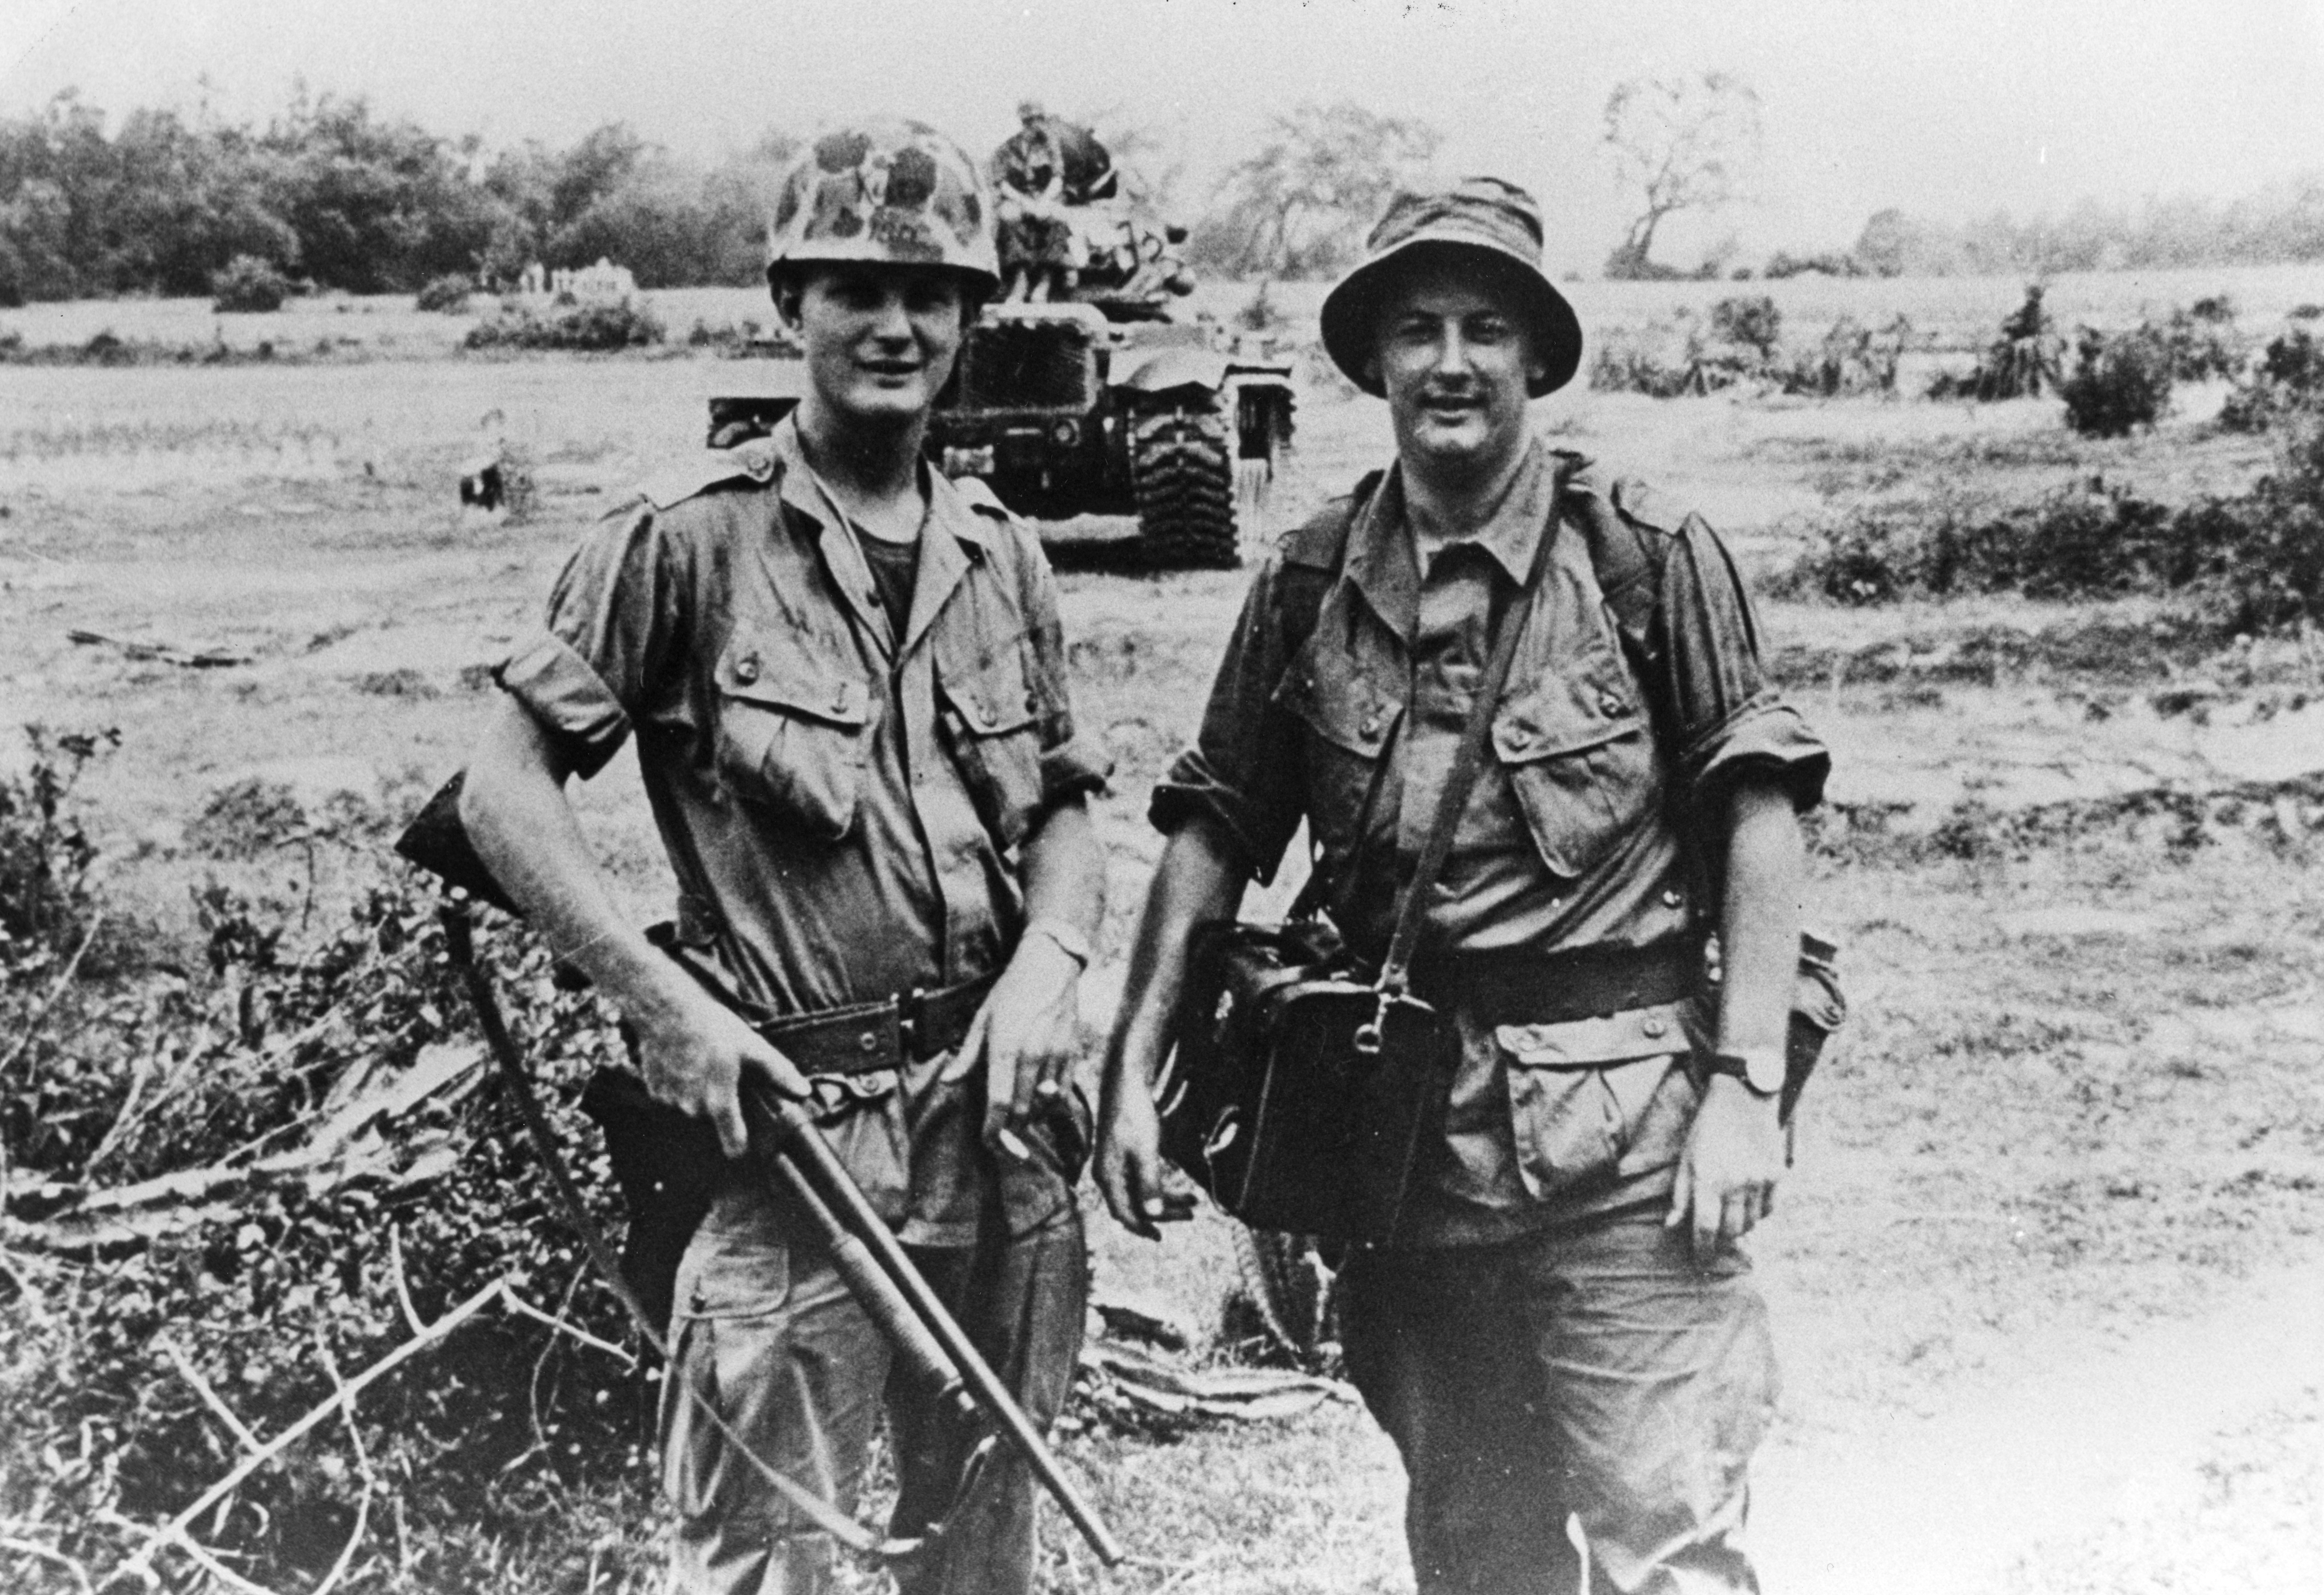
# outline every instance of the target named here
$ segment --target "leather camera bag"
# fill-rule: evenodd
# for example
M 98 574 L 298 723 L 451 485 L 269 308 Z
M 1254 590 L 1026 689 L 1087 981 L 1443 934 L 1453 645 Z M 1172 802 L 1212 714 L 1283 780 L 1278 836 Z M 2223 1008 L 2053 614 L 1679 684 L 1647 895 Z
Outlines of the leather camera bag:
M 1424 1150 L 1439 1128 L 1461 1049 L 1452 1018 L 1408 993 L 1408 976 L 1425 912 L 1485 753 L 1485 742 L 1559 525 L 1563 473 L 1520 597 L 1503 616 L 1425 845 L 1401 893 L 1389 949 L 1376 972 L 1364 969 L 1318 913 L 1323 883 L 1312 874 L 1286 922 L 1272 925 L 1214 920 L 1195 928 L 1174 1026 L 1175 1055 L 1159 1091 L 1165 1154 L 1249 1227 L 1373 1245 L 1393 1241 Z M 1362 806 L 1368 818 L 1387 761 L 1399 754 L 1401 719 L 1389 734 Z

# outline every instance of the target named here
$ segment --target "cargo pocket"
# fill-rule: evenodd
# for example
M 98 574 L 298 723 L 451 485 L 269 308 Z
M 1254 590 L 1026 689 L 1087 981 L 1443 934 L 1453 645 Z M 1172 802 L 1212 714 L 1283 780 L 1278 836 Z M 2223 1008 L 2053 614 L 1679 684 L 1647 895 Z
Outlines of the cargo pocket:
M 749 1467 L 704 1410 L 705 1402 L 742 1432 L 750 1432 L 749 1415 L 769 1397 L 765 1386 L 782 1366 L 780 1353 L 788 1332 L 789 1262 L 788 1249 L 706 1227 L 689 1247 L 679 1271 L 672 1323 L 671 1361 L 663 1391 L 664 1481 L 669 1496 L 682 1517 L 699 1517 L 716 1510 Z
M 1687 1046 L 1680 1004 L 1669 1004 L 1563 1023 L 1499 1026 L 1493 1034 L 1505 1063 L 1519 1172 L 1529 1195 L 1538 1200 L 1596 1185 L 1610 1185 L 1625 1174 L 1624 1160 L 1659 1091 Z
M 811 1077 L 815 1120 L 836 1156 L 882 1221 L 892 1225 L 903 1221 L 908 1203 L 910 1148 L 905 1112 L 898 1098 L 901 1078 L 897 1071 L 879 1070 L 854 1076 L 818 1075 Z
M 973 639 L 942 637 L 938 641 L 936 662 L 942 705 L 941 722 L 954 759 L 981 821 L 1003 850 L 1020 843 L 1041 803 L 1039 699 L 1029 682 L 1020 637 L 985 652 L 974 651 Z
M 1505 705 L 1496 718 L 1491 739 L 1545 866 L 1561 879 L 1579 878 L 1617 845 L 1655 802 L 1662 783 L 1650 726 L 1632 682 L 1609 650 L 1570 678 L 1545 672 L 1530 692 Z
M 716 663 L 717 707 L 716 757 L 722 783 L 741 800 L 767 807 L 822 840 L 837 841 L 853 828 L 868 747 L 873 698 L 865 681 L 829 653 L 811 649 L 802 635 L 785 632 L 737 630 Z

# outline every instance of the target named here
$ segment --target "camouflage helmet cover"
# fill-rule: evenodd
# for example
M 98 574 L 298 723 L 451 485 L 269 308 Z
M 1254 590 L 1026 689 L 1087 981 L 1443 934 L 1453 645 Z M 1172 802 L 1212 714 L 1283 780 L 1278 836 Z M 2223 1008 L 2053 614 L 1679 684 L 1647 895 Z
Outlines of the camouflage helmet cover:
M 788 263 L 862 262 L 946 268 L 977 279 L 983 293 L 999 286 L 999 265 L 990 202 L 982 173 L 955 143 L 927 125 L 912 120 L 883 119 L 853 124 L 824 134 L 788 172 L 779 190 L 770 232 L 769 274 Z

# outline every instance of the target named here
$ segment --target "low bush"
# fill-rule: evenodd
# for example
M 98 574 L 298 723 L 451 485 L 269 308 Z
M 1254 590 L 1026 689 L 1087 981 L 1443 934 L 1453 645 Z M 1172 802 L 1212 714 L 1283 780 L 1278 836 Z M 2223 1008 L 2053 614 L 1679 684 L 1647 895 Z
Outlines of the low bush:
M 2237 329 L 2233 302 L 2227 295 L 2218 295 L 2198 300 L 2190 307 L 2175 309 L 2158 334 L 2169 354 L 2171 375 L 2177 382 L 2197 382 L 2235 378 L 2242 370 L 2249 355 L 2246 343 Z
M 1807 274 L 1818 274 L 1839 279 L 1849 279 L 1868 275 L 1867 269 L 1854 254 L 1841 252 L 1823 252 L 1795 255 L 1779 249 L 1766 263 L 1761 274 L 1768 280 L 1783 280 Z
M 0 1281 L 0 1511 L 14 1535 L 74 1559 L 99 1582 L 124 1571 L 144 1532 L 189 1505 L 241 1455 L 219 1408 L 260 1435 L 275 1435 L 449 1309 L 503 1279 L 517 1297 L 616 1347 L 632 1341 L 619 1307 L 588 1271 L 516 1116 L 485 1069 L 378 1121 L 336 1157 L 270 1174 L 263 1157 L 298 1148 L 355 1094 L 397 1079 L 424 1054 L 476 1045 L 429 892 L 400 870 L 376 872 L 337 924 L 303 935 L 300 906 L 209 882 L 197 896 L 204 955 L 190 967 L 58 977 L 60 954 L 96 917 L 88 842 L 69 804 L 73 773 L 98 743 L 40 741 L 30 777 L 0 784 L 0 846 L 11 956 L 0 965 L 0 1031 L 13 1037 L 0 1140 L 14 1229 Z M 346 1587 L 380 1592 L 514 1586 L 513 1565 L 575 1554 L 564 1520 L 622 1498 L 600 1545 L 605 1565 L 522 1580 L 533 1587 L 646 1588 L 642 1387 L 618 1357 L 496 1306 L 365 1389 L 350 1419 L 327 1422 L 243 1484 L 197 1527 L 207 1552 L 263 1588 L 314 1588 L 350 1545 Z M 559 989 L 534 938 L 497 919 L 478 938 L 588 1203 L 603 1223 L 617 1205 L 598 1139 L 574 1104 L 579 1082 L 619 1046 L 593 997 Z M 183 1196 L 140 1209 L 167 1221 L 73 1246 L 46 1226 L 83 1191 L 123 1186 L 180 1175 Z M 290 823 L 278 794 L 238 794 L 212 810 L 260 811 L 269 834 Z M 74 1588 L 56 1570 L 0 1555 L 17 1588 Z M 180 1551 L 161 1559 L 161 1588 L 203 1582 Z
M 1778 367 L 1774 374 L 1778 384 L 1788 394 L 1824 397 L 1894 393 L 1902 354 L 1913 337 L 1910 322 L 1901 315 L 1877 329 L 1865 327 L 1845 314 L 1831 328 L 1819 346 Z
M 1782 321 L 1781 313 L 1771 295 L 1734 296 L 1719 300 L 1711 309 L 1711 322 L 1712 336 L 1717 341 L 1755 352 L 1763 362 L 1774 359 L 1779 346 Z
M 204 342 L 167 343 L 155 340 L 124 338 L 108 327 L 80 343 L 29 345 L 14 331 L 0 333 L 0 364 L 50 366 L 97 365 L 101 366 L 234 365 L 272 363 L 279 357 L 274 340 L 263 338 L 249 348 L 230 345 L 218 337 Z M 329 339 L 319 340 L 315 354 L 330 354 Z M 289 363 L 295 363 L 304 356 L 293 354 Z
M 1769 299 L 1747 297 L 1722 300 L 1713 309 L 1711 324 L 1707 330 L 1692 311 L 1682 310 L 1673 320 L 1655 320 L 1641 329 L 1618 331 L 1597 341 L 1589 385 L 1600 391 L 1641 392 L 1655 398 L 1705 395 L 1743 383 L 1768 379 L 1778 312 Z M 1742 341 L 1738 333 L 1769 342 Z
M 2255 370 L 2230 394 L 2218 417 L 2219 426 L 2231 431 L 2264 432 L 2287 419 L 2324 410 L 2324 344 L 2304 327 L 2294 327 L 2269 343 Z
M 2085 327 L 2079 339 L 2075 372 L 2061 387 L 2069 426 L 2080 435 L 2104 438 L 2126 436 L 2141 426 L 2151 427 L 2168 410 L 2172 385 L 2173 355 L 2166 337 L 2149 325 L 2110 337 Z
M 292 290 L 289 279 L 269 261 L 255 255 L 238 254 L 211 277 L 215 311 L 227 313 L 267 313 L 278 310 Z
M 662 323 L 645 301 L 625 298 L 613 300 L 593 300 L 552 305 L 545 314 L 511 300 L 469 330 L 463 343 L 469 349 L 514 348 L 607 352 L 660 344 L 666 336 Z
M 2228 634 L 2324 619 L 2324 418 L 2309 417 L 2296 427 L 2275 469 L 2242 495 L 2208 498 L 2176 510 L 2097 479 L 1998 514 L 1969 512 L 1941 505 L 1932 511 L 1861 510 L 1831 525 L 1786 578 L 1788 585 L 1853 605 L 2002 591 L 2065 600 L 2141 593 L 2185 595 L 2206 622 Z
M 436 277 L 424 284 L 416 296 L 415 309 L 420 311 L 456 314 L 466 313 L 475 287 L 473 281 L 466 274 L 451 273 Z

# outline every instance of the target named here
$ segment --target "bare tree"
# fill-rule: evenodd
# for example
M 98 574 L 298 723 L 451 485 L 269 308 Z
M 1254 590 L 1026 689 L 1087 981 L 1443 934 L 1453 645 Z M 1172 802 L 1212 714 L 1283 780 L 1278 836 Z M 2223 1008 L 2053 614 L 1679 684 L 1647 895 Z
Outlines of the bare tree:
M 1226 174 L 1218 192 L 1223 203 L 1197 226 L 1189 255 L 1204 266 L 1234 276 L 1308 277 L 1333 272 L 1356 257 L 1365 232 L 1398 187 L 1412 181 L 1432 159 L 1443 135 L 1425 122 L 1379 115 L 1349 100 L 1326 106 L 1308 103 L 1273 119 L 1266 143 Z
M 1737 198 L 1742 180 L 1757 157 L 1760 139 L 1759 97 L 1748 85 L 1729 74 L 1711 70 L 1693 78 L 1634 79 L 1621 83 L 1610 93 L 1604 110 L 1604 142 L 1612 151 L 1623 185 L 1639 191 L 1643 207 L 1606 263 L 1607 275 L 1618 279 L 1673 275 L 1650 259 L 1656 229 L 1666 217 L 1683 210 L 1713 210 Z

